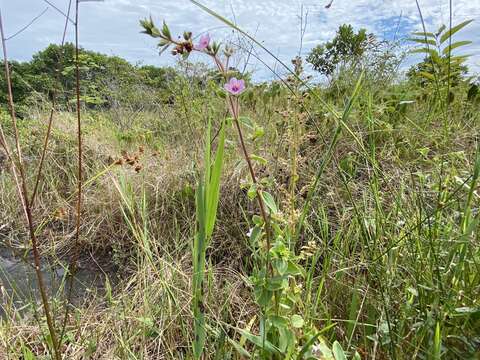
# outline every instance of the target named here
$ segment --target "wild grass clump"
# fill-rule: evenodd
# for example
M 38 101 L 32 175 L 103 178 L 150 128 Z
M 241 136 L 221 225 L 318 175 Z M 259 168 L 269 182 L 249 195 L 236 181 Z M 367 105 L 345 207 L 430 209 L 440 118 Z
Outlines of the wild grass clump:
M 28 241 L 16 162 L 11 163 L 4 145 L 0 153 L 0 241 L 26 262 L 34 245 L 41 261 L 62 264 L 79 260 L 78 267 L 100 269 L 104 284 L 71 303 L 62 291 L 46 296 L 47 309 L 42 313 L 33 300 L 23 308 L 18 307 L 9 288 L 2 288 L 3 317 L 0 324 L 0 354 L 27 359 L 55 356 L 71 359 L 190 359 L 363 359 L 436 359 L 475 358 L 479 353 L 480 308 L 479 197 L 480 156 L 478 96 L 474 94 L 474 80 L 461 75 L 462 58 L 452 59 L 455 41 L 449 39 L 468 22 L 431 35 L 426 30 L 415 35 L 428 59 L 403 78 L 395 66 L 386 66 L 385 74 L 372 73 L 361 52 L 329 68 L 327 85 L 311 83 L 301 58 L 293 59 L 286 75 L 268 83 L 256 84 L 230 65 L 240 51 L 232 44 L 219 44 L 207 34 L 196 37 L 188 31 L 178 38 L 165 23 L 159 30 L 151 19 L 140 22 L 145 33 L 159 40 L 162 51 L 170 50 L 185 64 L 194 53 L 213 66 L 192 76 L 177 76 L 160 97 L 166 100 L 138 110 L 133 102 L 104 108 L 84 102 L 76 115 L 61 106 L 54 108 L 55 121 L 45 148 L 43 135 L 49 132 L 49 107 L 44 99 L 14 124 L 7 113 L 0 113 L 0 123 L 9 145 L 16 132 L 23 149 L 26 188 L 30 193 L 38 177 L 37 159 L 45 158 L 32 215 L 36 244 Z M 82 210 L 78 213 L 78 115 L 82 132 Z M 204 10 L 268 51 L 265 47 L 229 21 L 199 5 Z

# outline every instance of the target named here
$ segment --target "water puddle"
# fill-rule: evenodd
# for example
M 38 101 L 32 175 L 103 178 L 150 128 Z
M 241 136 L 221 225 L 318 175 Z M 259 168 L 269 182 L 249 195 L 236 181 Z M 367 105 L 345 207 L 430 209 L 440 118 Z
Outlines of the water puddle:
M 19 311 L 26 310 L 32 302 L 39 303 L 40 297 L 36 274 L 34 268 L 31 264 L 33 263 L 32 259 L 28 259 L 28 263 L 15 257 L 8 251 L 0 251 L 0 283 L 1 289 L 0 300 L 0 314 L 5 314 L 6 308 L 13 308 Z M 74 279 L 72 293 L 72 301 L 76 304 L 80 304 L 85 300 L 97 293 L 103 293 L 107 275 L 98 268 L 93 269 L 79 268 Z M 42 269 L 42 273 L 44 277 L 45 284 L 50 296 L 55 296 L 59 298 L 63 298 L 63 290 L 67 287 L 65 283 L 66 264 L 61 264 L 51 265 L 45 264 Z

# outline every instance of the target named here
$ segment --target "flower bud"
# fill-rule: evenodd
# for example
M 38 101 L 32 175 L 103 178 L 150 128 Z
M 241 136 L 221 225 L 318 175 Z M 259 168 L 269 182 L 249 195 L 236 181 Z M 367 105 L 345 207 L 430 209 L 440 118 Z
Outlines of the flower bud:
M 223 51 L 225 56 L 227 57 L 231 57 L 234 53 L 234 49 L 228 46 L 225 46 L 224 51 Z

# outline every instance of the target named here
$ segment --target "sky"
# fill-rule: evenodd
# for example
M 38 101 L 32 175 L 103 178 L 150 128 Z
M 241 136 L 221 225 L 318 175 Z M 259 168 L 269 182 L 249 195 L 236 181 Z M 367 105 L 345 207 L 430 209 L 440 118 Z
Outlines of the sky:
M 199 0 L 206 6 L 226 17 L 251 34 L 283 61 L 290 64 L 290 59 L 299 54 L 305 56 L 316 45 L 332 38 L 338 26 L 344 23 L 352 24 L 356 28 L 365 28 L 380 38 L 391 39 L 407 38 L 410 32 L 421 30 L 421 24 L 415 0 L 335 0 L 329 8 L 325 7 L 331 0 Z M 174 61 L 168 51 L 159 57 L 155 40 L 140 33 L 139 20 L 151 16 L 159 26 L 164 19 L 174 34 L 182 34 L 184 30 L 192 31 L 196 35 L 207 32 L 214 38 L 223 41 L 239 42 L 238 36 L 217 19 L 203 12 L 188 0 L 106 0 L 102 2 L 80 2 L 79 24 L 80 44 L 84 48 L 122 57 L 133 63 L 159 65 L 172 65 Z M 50 43 L 61 42 L 65 17 L 52 7 L 66 12 L 69 0 L 0 0 L 0 4 L 7 39 L 42 13 L 26 30 L 7 41 L 9 58 L 22 61 L 29 60 L 34 53 L 44 48 Z M 473 55 L 468 62 L 474 72 L 480 72 L 480 0 L 452 0 L 453 25 L 467 19 L 477 20 L 455 35 L 455 40 L 470 40 L 474 43 L 463 51 Z M 449 0 L 418 0 L 428 31 L 436 30 L 442 23 L 449 24 Z M 249 59 L 248 70 L 254 71 L 257 78 L 267 78 L 272 76 L 270 71 L 254 56 Z M 254 53 L 271 67 L 277 69 L 278 65 L 273 59 L 260 51 Z M 70 23 L 67 32 L 67 41 L 73 41 L 73 28 Z M 416 59 L 410 58 L 407 63 L 412 63 Z M 301 33 L 302 23 L 304 27 L 303 37 Z

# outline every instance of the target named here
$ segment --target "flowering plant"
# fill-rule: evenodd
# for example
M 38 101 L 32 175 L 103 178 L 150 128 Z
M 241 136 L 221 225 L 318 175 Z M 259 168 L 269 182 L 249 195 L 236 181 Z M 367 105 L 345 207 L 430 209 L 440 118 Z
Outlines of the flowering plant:
M 224 85 L 225 90 L 226 90 L 232 95 L 236 96 L 241 94 L 245 89 L 245 84 L 244 80 L 239 80 L 234 77 L 232 77 L 229 82 Z
M 301 257 L 295 255 L 294 251 L 289 248 L 291 232 L 288 228 L 288 222 L 277 206 L 274 197 L 264 189 L 266 182 L 257 177 L 254 166 L 255 160 L 265 164 L 266 160 L 258 156 L 250 154 L 247 149 L 241 123 L 251 123 L 250 119 L 240 116 L 240 98 L 247 88 L 245 81 L 232 76 L 228 70 L 233 50 L 225 45 L 222 57 L 220 53 L 220 44 L 212 41 L 209 34 L 202 35 L 197 44 L 193 45 L 192 32 L 185 32 L 182 40 L 174 40 L 165 22 L 161 31 L 156 28 L 153 21 L 149 20 L 140 21 L 145 33 L 155 38 L 160 38 L 159 46 L 162 52 L 173 45 L 172 54 L 188 57 L 194 50 L 210 57 L 224 80 L 223 88 L 231 118 L 239 139 L 240 149 L 248 168 L 250 179 L 248 195 L 250 199 L 257 201 L 260 214 L 253 217 L 254 226 L 248 234 L 254 258 L 257 264 L 251 278 L 256 301 L 262 312 L 259 326 L 262 334 L 256 335 L 242 331 L 242 335 L 251 341 L 264 359 L 284 358 L 285 354 L 301 354 L 307 352 L 296 338 L 306 336 L 308 341 L 310 336 L 303 319 L 298 313 L 300 306 L 300 288 L 296 278 L 304 277 L 305 271 L 299 264 Z M 205 271 L 206 247 L 213 228 L 214 219 L 216 215 L 216 206 L 209 208 L 209 198 L 218 202 L 219 178 L 223 156 L 224 126 L 226 122 L 221 123 L 221 145 L 217 150 L 215 164 L 212 169 L 209 161 L 205 164 L 206 170 L 205 179 L 199 183 L 197 191 L 197 235 L 194 242 L 194 254 L 193 309 L 195 326 L 194 357 L 200 360 L 206 340 L 205 327 L 206 329 L 203 299 L 203 275 Z M 206 158 L 210 159 L 210 123 L 207 130 Z M 213 175 L 217 179 L 212 183 Z M 242 353 L 249 353 L 243 348 Z M 236 345 L 237 350 L 242 346 Z

